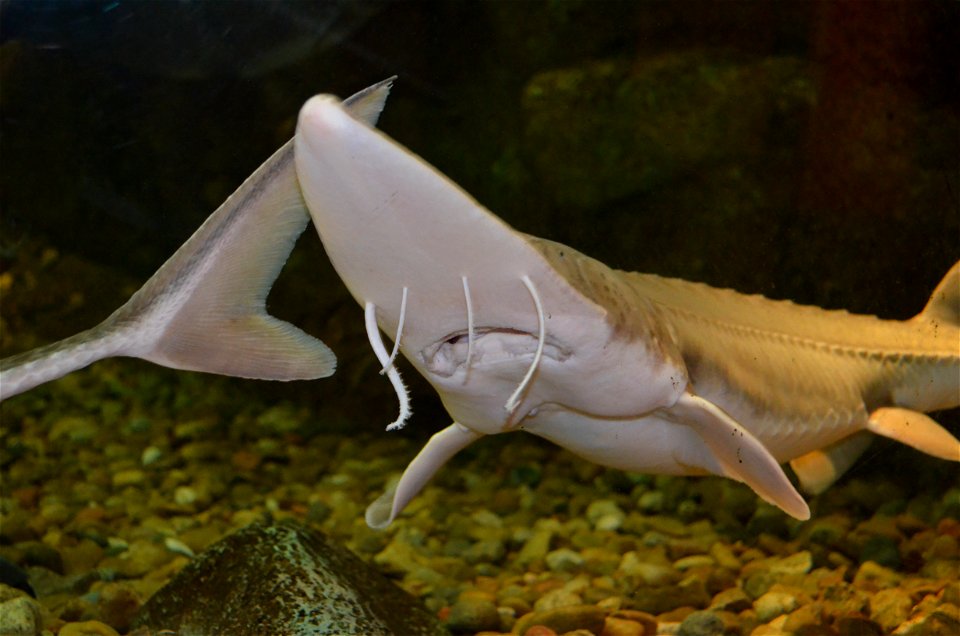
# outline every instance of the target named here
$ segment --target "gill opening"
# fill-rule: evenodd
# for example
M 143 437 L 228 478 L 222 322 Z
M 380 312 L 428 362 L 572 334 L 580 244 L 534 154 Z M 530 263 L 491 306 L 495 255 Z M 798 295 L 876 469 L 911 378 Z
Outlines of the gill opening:
M 387 432 L 403 428 L 412 413 L 410 406 L 409 395 L 398 370 L 388 355 L 380 334 L 376 318 L 376 305 L 368 301 L 365 305 L 365 323 L 368 339 L 378 360 L 382 364 L 398 398 L 399 404 L 399 416 L 386 427 Z M 395 352 L 401 336 L 399 328 L 395 344 Z M 406 298 L 406 288 L 404 288 L 404 302 Z
M 545 340 L 545 320 L 543 308 L 537 291 L 529 276 L 523 275 L 522 281 L 533 299 L 537 313 L 538 323 L 538 338 L 537 347 L 534 358 L 523 379 L 506 402 L 504 407 L 512 417 L 523 398 L 541 361 Z

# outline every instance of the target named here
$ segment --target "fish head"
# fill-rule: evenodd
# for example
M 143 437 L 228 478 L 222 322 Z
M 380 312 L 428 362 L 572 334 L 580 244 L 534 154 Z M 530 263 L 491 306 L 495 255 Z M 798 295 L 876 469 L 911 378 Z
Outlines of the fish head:
M 429 164 L 381 132 L 351 117 L 336 97 L 322 95 L 310 99 L 301 110 L 295 137 L 296 167 L 304 198 L 329 259 L 360 306 L 375 305 L 378 327 L 394 335 L 404 314 L 399 350 L 435 388 L 455 420 L 479 432 L 498 433 L 549 403 L 602 416 L 634 415 L 672 404 L 686 385 L 669 379 L 683 374 L 673 359 L 662 356 L 663 345 L 611 321 L 611 306 L 583 294 L 589 286 L 569 279 L 571 273 L 531 238 L 516 231 Z

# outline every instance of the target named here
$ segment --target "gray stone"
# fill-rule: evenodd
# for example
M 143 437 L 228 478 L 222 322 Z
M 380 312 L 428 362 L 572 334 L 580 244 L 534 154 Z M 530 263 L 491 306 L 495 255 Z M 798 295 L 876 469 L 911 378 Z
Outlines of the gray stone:
M 25 595 L 20 591 L 0 583 L 0 598 L 5 599 L 0 602 L 0 633 L 4 636 L 40 636 L 42 623 L 40 607 L 38 603 Z
M 690 614 L 683 620 L 679 628 L 678 636 L 721 636 L 724 632 L 725 625 L 722 619 L 711 611 L 698 611 Z
M 317 531 L 291 521 L 275 524 L 256 523 L 230 535 L 207 549 L 146 603 L 135 620 L 135 626 L 156 630 L 173 630 L 182 636 L 228 633 L 234 636 L 259 636 L 266 633 L 287 636 L 321 636 L 339 634 L 380 634 L 437 635 L 446 633 L 440 623 L 416 600 L 345 548 L 335 544 Z

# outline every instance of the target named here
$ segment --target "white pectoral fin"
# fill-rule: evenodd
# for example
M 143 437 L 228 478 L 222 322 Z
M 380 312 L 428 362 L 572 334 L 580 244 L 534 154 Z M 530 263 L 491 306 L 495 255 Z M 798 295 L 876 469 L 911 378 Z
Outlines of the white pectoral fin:
M 873 433 L 893 439 L 935 457 L 952 461 L 960 461 L 960 441 L 930 417 L 922 413 L 899 407 L 885 407 L 877 409 L 870 414 L 866 428 Z
M 367 524 L 372 528 L 379 529 L 386 528 L 441 467 L 458 452 L 482 436 L 482 435 L 456 422 L 434 435 L 407 467 L 397 484 L 378 497 L 367 509 L 365 517 Z
M 791 483 L 780 465 L 759 440 L 722 410 L 709 401 L 686 392 L 667 412 L 672 420 L 689 426 L 696 431 L 710 450 L 726 476 L 745 483 L 763 499 L 802 521 L 810 518 L 810 512 L 807 504 Z

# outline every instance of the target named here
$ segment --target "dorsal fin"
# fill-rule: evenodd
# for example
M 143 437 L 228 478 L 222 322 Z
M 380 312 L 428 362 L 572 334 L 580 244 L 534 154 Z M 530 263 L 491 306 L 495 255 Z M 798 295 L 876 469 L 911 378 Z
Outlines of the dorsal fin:
M 957 261 L 947 273 L 932 293 L 928 302 L 916 319 L 927 321 L 942 321 L 955 326 L 960 326 L 960 261 Z

